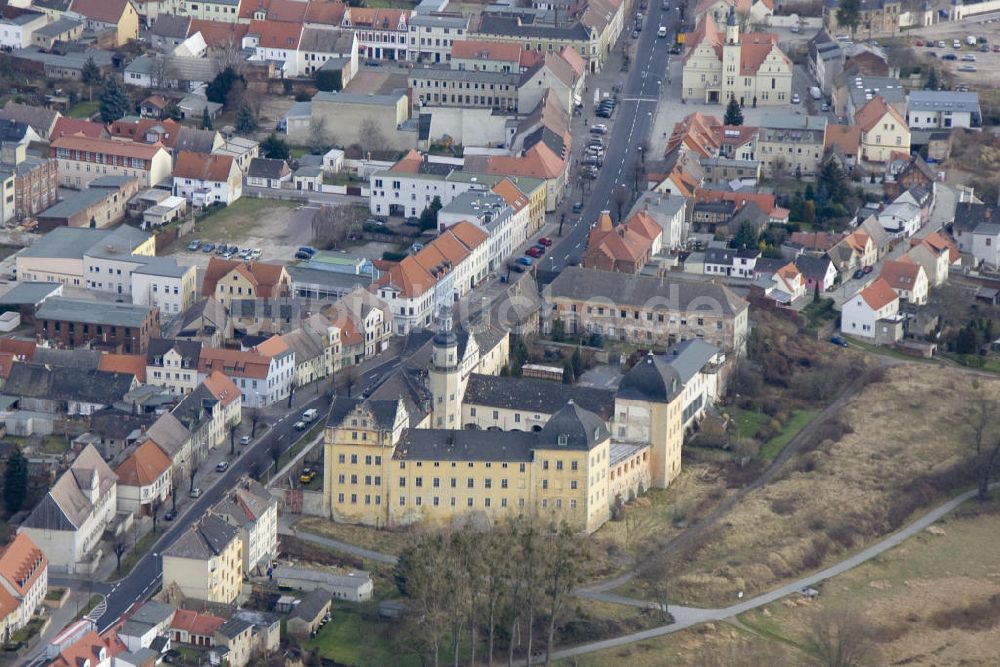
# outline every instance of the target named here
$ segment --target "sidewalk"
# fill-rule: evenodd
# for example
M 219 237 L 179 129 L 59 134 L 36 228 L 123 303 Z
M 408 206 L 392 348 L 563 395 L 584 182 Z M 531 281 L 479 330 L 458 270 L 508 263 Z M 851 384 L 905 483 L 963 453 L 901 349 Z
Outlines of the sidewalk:
M 287 517 L 281 516 L 279 520 L 279 533 L 296 537 L 303 540 L 341 552 L 387 564 L 394 565 L 399 561 L 397 557 L 363 548 L 330 538 L 303 531 L 299 531 L 289 523 Z

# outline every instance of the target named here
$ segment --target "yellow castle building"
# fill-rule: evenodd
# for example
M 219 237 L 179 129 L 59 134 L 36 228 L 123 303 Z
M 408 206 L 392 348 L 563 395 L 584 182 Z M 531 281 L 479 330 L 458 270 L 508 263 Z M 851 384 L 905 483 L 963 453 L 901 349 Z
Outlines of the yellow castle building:
M 335 397 L 327 423 L 324 446 L 324 500 L 326 514 L 334 521 L 382 527 L 425 523 L 443 526 L 469 518 L 491 522 L 510 514 L 530 513 L 568 523 L 578 530 L 591 533 L 609 519 L 613 507 L 652 487 L 666 488 L 679 473 L 684 432 L 716 395 L 718 371 L 724 357 L 718 349 L 702 341 L 692 341 L 674 354 L 645 357 L 624 375 L 617 391 L 563 385 L 541 379 L 499 377 L 499 368 L 508 361 L 509 343 L 507 333 L 453 331 L 446 316 L 440 329 L 410 363 L 363 398 Z

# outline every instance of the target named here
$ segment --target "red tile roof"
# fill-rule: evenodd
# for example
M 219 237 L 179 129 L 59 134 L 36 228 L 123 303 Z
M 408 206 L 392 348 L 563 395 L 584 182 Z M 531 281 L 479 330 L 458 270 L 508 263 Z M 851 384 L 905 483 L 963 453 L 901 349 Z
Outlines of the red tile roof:
M 207 296 L 212 296 L 216 293 L 217 282 L 234 270 L 239 271 L 256 289 L 256 298 L 270 298 L 280 296 L 280 286 L 286 275 L 283 265 L 220 259 L 212 256 L 206 269 L 202 287 L 202 295 Z
M 837 148 L 846 156 L 856 156 L 859 151 L 861 129 L 854 125 L 842 125 L 828 124 L 825 137 L 824 144 L 824 149 Z
M 520 44 L 503 42 L 495 42 L 476 40 L 453 40 L 452 45 L 452 59 L 467 59 L 491 61 L 520 62 L 522 50 Z
M 29 361 L 33 358 L 36 348 L 36 343 L 32 340 L 9 338 L 2 338 L 0 341 L 0 352 L 12 354 Z
M 115 121 L 108 126 L 111 136 L 131 139 L 136 142 L 147 143 L 147 135 L 155 135 L 157 141 L 168 147 L 173 147 L 176 143 L 181 127 L 179 123 L 170 119 L 161 120 L 155 119 L 141 119 L 134 121 L 122 120 Z
M 177 609 L 171 622 L 171 629 L 185 631 L 189 634 L 211 637 L 220 626 L 225 622 L 224 619 L 216 616 L 183 609 Z
M 344 2 L 325 0 L 309 0 L 305 13 L 304 20 L 308 22 L 322 24 L 338 26 L 341 24 L 347 6 Z
M 73 0 L 71 7 L 71 11 L 78 13 L 90 19 L 100 21 L 106 23 L 117 24 L 130 3 L 129 0 Z
M 885 260 L 880 271 L 880 278 L 886 281 L 893 289 L 911 291 L 914 287 L 922 269 L 921 265 L 908 261 Z
M 767 216 L 773 216 L 779 209 L 776 205 L 776 199 L 774 195 L 754 192 L 735 192 L 705 189 L 698 189 L 696 196 L 696 202 L 733 201 L 740 210 L 746 203 L 753 201 Z
M 916 238 L 911 239 L 911 246 L 925 244 L 938 253 L 944 252 L 946 249 L 949 256 L 949 263 L 952 264 L 960 260 L 960 254 L 954 241 L 946 237 L 939 232 L 933 232 L 922 239 Z
M 249 25 L 245 23 L 231 23 L 191 19 L 188 36 L 200 32 L 207 45 L 211 47 L 216 47 L 231 43 L 239 46 L 243 37 L 248 33 Z
M 148 439 L 136 449 L 115 471 L 118 476 L 118 483 L 127 486 L 141 487 L 153 485 L 161 477 L 171 469 L 171 462 L 167 455 L 155 444 Z
M 0 549 L 0 574 L 17 592 L 21 597 L 25 596 L 44 571 L 48 564 L 48 560 L 42 551 L 33 541 L 28 534 L 23 532 L 17 534 L 11 542 Z
M 50 140 L 63 136 L 79 134 L 92 138 L 107 138 L 109 135 L 106 127 L 100 123 L 79 119 L 62 116 L 57 120 L 49 137 Z
M 203 346 L 199 360 L 199 372 L 206 373 L 217 371 L 229 376 L 263 379 L 267 378 L 270 365 L 270 358 L 261 355 L 256 352 L 207 347 Z
M 247 34 L 256 34 L 260 37 L 258 44 L 262 48 L 297 50 L 301 36 L 302 28 L 301 22 L 296 23 L 271 19 L 264 21 L 252 20 Z
M 898 298 L 896 293 L 887 281 L 880 277 L 862 290 L 860 295 L 872 310 L 879 310 Z
M 98 361 L 98 370 L 129 374 L 135 376 L 140 383 L 145 383 L 146 375 L 146 364 L 144 355 L 134 355 L 124 354 L 106 353 L 101 355 Z
M 63 650 L 49 665 L 49 667 L 80 667 L 88 661 L 92 665 L 97 665 L 103 648 L 106 656 L 115 656 L 125 651 L 126 647 L 113 631 L 104 637 L 99 636 L 95 631 L 91 631 Z
M 57 138 L 49 144 L 52 149 L 62 148 L 69 150 L 86 151 L 139 159 L 150 160 L 164 147 L 160 143 L 148 144 L 113 140 L 109 139 L 97 139 L 80 136 L 66 136 Z
M 231 156 L 213 155 L 183 151 L 178 154 L 172 174 L 175 177 L 218 182 L 227 182 L 235 162 Z
M 229 377 L 218 371 L 212 371 L 206 377 L 203 383 L 212 395 L 222 403 L 224 408 L 242 396 L 242 392 Z
M 896 109 L 890 105 L 880 96 L 875 96 L 856 112 L 854 118 L 854 124 L 860 128 L 863 132 L 868 132 L 888 114 L 900 125 L 905 128 L 907 126 L 906 122 Z

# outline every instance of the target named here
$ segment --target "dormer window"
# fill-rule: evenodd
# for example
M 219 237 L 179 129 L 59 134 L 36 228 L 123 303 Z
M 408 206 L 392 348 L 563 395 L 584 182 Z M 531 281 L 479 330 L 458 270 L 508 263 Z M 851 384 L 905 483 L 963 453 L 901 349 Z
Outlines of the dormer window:
M 560 446 L 568 446 L 568 436 L 565 434 L 559 434 L 557 438 L 557 444 Z

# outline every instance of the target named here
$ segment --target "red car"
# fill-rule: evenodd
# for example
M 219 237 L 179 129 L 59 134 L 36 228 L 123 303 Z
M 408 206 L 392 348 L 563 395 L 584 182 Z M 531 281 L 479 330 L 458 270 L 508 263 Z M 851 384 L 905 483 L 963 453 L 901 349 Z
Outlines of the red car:
M 542 246 L 547 247 L 551 246 L 553 242 L 552 241 L 549 237 L 542 237 L 538 239 L 538 244 Z
M 863 267 L 863 272 L 865 275 L 869 274 L 873 271 L 873 267 L 871 266 L 867 266 Z
M 539 258 L 543 255 L 543 251 L 536 246 L 532 246 L 525 251 L 525 254 L 535 258 Z

